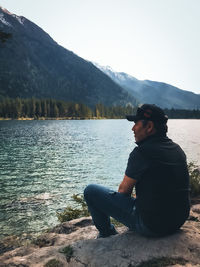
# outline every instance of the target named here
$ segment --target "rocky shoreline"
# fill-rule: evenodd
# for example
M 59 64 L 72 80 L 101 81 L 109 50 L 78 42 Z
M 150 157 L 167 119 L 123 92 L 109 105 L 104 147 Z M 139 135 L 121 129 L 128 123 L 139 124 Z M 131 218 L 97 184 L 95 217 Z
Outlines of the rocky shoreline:
M 84 217 L 60 224 L 55 227 L 48 232 L 41 235 L 37 238 L 22 246 L 18 247 L 17 242 L 13 245 L 8 241 L 0 244 L 1 253 L 0 260 L 0 266 L 5 267 L 59 267 L 63 266 L 78 267 L 88 266 L 93 267 L 109 266 L 131 267 L 136 266 L 140 267 L 161 266 L 187 266 L 200 266 L 200 204 L 194 204 L 191 209 L 190 217 L 178 233 L 164 238 L 147 238 L 130 231 L 125 227 L 117 227 L 120 234 L 103 239 L 95 239 L 97 232 L 92 223 L 91 217 Z

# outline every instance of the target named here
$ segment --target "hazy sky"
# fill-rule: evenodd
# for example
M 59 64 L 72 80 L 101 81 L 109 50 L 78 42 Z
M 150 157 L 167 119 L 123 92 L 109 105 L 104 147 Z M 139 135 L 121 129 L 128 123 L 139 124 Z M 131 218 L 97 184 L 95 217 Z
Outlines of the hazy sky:
M 42 28 L 57 42 L 61 45 L 87 60 L 94 61 L 102 65 L 110 65 L 114 70 L 125 72 L 139 79 L 146 79 L 165 82 L 186 90 L 192 91 L 200 94 L 200 0 L 56 0 L 0 0 L 0 5 L 15 14 L 24 16 L 35 23 Z

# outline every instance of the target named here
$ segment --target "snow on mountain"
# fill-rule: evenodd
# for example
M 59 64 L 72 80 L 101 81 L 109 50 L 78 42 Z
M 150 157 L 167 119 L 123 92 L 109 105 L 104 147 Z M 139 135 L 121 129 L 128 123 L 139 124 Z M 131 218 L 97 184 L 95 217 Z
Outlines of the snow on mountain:
M 13 27 L 11 23 L 6 20 L 6 14 L 10 15 L 11 16 L 17 20 L 20 24 L 24 25 L 24 20 L 26 19 L 22 16 L 18 16 L 15 14 L 10 13 L 8 10 L 0 6 L 0 12 L 1 10 L 3 11 L 0 15 L 0 21 L 5 25 L 11 27 Z
M 24 23 L 25 18 L 21 16 L 18 16 L 14 14 L 12 14 L 12 18 L 13 16 L 19 23 L 23 25 Z
M 4 17 L 4 16 L 3 12 L 1 15 L 0 13 L 0 21 L 7 26 L 12 27 L 12 26 L 9 22 L 8 23 Z
M 126 73 L 122 72 L 116 72 L 116 71 L 111 68 L 113 67 L 107 66 L 102 66 L 95 62 L 92 62 L 94 65 L 105 73 L 112 78 L 114 78 L 118 80 L 119 81 L 124 81 L 128 79 L 130 80 L 137 81 L 139 80 L 130 75 Z

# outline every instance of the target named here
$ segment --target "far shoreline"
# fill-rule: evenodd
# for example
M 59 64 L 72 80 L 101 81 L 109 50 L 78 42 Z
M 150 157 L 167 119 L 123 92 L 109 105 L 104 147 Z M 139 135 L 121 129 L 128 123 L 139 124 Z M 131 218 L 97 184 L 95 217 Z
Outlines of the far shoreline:
M 98 117 L 40 117 L 36 118 L 28 117 L 12 118 L 4 118 L 0 117 L 0 121 L 9 121 L 13 120 L 20 121 L 24 121 L 41 120 L 91 120 L 108 119 L 124 119 L 122 118 L 114 118 Z
M 55 120 L 99 120 L 116 119 L 126 119 L 124 116 L 123 118 L 121 117 L 112 118 L 106 117 L 38 117 L 32 118 L 34 117 L 29 117 L 11 118 L 6 118 L 0 117 L 0 121 L 34 121 Z M 171 120 L 177 119 L 184 120 L 199 120 L 199 118 L 168 118 Z

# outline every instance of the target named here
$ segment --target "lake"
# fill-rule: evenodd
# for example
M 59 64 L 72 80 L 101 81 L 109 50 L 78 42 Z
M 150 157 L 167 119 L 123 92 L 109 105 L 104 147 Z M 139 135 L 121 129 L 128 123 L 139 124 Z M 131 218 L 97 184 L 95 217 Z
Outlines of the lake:
M 78 193 L 82 194 L 85 187 L 90 183 L 96 183 L 117 189 L 119 184 L 123 177 L 127 161 L 129 154 L 135 146 L 133 133 L 131 132 L 132 123 L 125 120 L 51 120 L 47 121 L 0 121 L 0 237 L 7 235 L 27 233 L 33 234 L 58 224 L 56 212 L 62 210 L 69 205 L 75 205 L 72 201 L 71 196 Z M 200 120 L 169 120 L 168 124 L 169 128 L 168 136 L 180 145 L 186 153 L 189 162 L 193 161 L 200 166 Z

